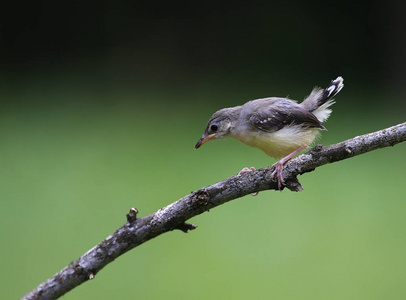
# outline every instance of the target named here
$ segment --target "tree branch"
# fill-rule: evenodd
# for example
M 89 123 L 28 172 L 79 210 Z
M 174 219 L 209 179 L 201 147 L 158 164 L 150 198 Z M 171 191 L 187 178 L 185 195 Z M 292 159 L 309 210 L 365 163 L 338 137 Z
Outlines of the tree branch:
M 20 299 L 56 299 L 87 280 L 92 279 L 106 265 L 121 255 L 139 245 L 163 233 L 176 229 L 187 232 L 196 228 L 193 224 L 185 223 L 185 221 L 193 217 L 229 201 L 249 194 L 271 189 L 278 189 L 277 182 L 271 181 L 272 166 L 240 175 L 235 175 L 222 181 L 196 191 L 161 209 L 156 212 L 141 218 L 137 218 L 138 210 L 132 208 L 127 216 L 127 222 L 104 240 L 86 253 Z M 287 187 L 293 191 L 299 191 L 303 189 L 296 176 L 312 171 L 319 166 L 345 159 L 377 149 L 395 145 L 406 140 L 406 122 L 386 129 L 356 137 L 330 146 L 325 146 L 318 145 L 308 152 L 297 157 L 288 162 L 283 171 L 283 176 Z

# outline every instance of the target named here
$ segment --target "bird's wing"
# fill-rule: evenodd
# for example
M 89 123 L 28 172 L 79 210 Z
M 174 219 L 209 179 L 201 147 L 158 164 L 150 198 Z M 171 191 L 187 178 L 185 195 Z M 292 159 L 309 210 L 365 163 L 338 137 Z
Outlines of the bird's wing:
M 315 115 L 303 108 L 297 105 L 293 105 L 288 107 L 281 107 L 276 105 L 270 108 L 260 110 L 250 116 L 249 120 L 252 125 L 257 128 L 264 131 L 270 132 L 274 132 L 281 129 L 286 126 L 292 125 L 296 125 L 301 126 L 305 128 L 318 128 L 325 129 L 325 128 L 316 117 Z

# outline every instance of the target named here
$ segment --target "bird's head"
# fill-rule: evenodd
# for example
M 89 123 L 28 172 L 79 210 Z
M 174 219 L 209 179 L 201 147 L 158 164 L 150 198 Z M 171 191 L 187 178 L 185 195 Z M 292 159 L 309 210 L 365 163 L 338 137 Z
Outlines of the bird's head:
M 225 138 L 229 134 L 233 124 L 234 120 L 236 120 L 236 115 L 234 112 L 235 108 L 226 108 L 218 111 L 212 115 L 207 124 L 203 134 L 195 146 L 195 149 L 198 149 L 202 145 L 207 142 L 211 140 Z

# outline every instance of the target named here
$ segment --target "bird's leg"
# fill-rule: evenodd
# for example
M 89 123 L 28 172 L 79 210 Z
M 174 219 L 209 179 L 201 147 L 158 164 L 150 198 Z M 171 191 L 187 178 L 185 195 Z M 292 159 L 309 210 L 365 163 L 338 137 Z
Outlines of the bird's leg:
M 271 178 L 272 180 L 275 176 L 276 175 L 278 183 L 278 189 L 281 190 L 282 183 L 284 186 L 285 184 L 282 175 L 282 173 L 284 165 L 285 164 L 294 156 L 302 151 L 308 147 L 306 146 L 302 146 L 297 149 L 283 158 L 278 161 L 275 164 L 271 165 L 275 167 L 275 170 L 271 173 Z

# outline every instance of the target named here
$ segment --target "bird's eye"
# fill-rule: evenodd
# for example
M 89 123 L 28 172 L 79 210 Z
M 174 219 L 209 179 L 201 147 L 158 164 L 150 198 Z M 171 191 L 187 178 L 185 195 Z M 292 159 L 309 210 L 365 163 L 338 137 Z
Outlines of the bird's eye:
M 218 129 L 218 125 L 214 124 L 212 125 L 211 125 L 210 129 L 212 132 L 216 132 Z

